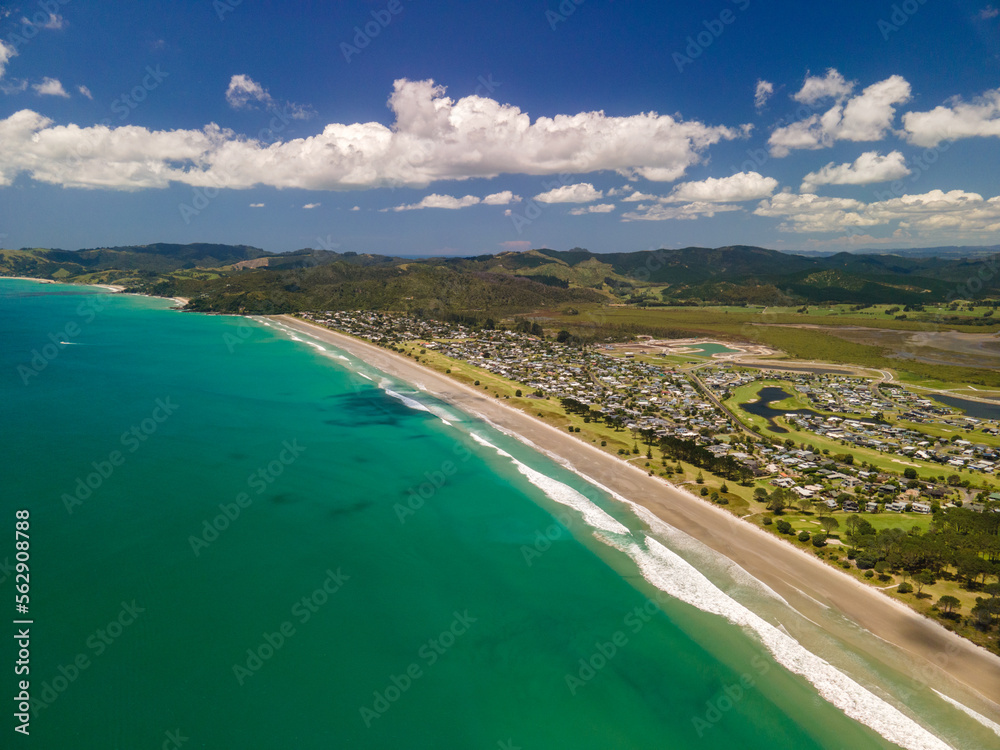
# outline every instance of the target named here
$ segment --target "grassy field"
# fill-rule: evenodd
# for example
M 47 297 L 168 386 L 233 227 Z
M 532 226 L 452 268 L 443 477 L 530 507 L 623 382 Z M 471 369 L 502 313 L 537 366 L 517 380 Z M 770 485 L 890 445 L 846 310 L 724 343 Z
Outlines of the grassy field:
M 811 361 L 822 361 L 868 368 L 897 370 L 901 380 L 909 382 L 922 380 L 962 386 L 970 384 L 1000 389 L 1000 373 L 995 370 L 926 363 L 891 358 L 887 348 L 848 341 L 817 328 L 807 329 L 792 327 L 802 325 L 856 326 L 918 332 L 940 330 L 943 325 L 937 312 L 914 313 L 904 321 L 877 311 L 884 310 L 887 306 L 857 312 L 838 306 L 816 312 L 811 308 L 801 313 L 789 308 L 683 307 L 648 308 L 587 305 L 576 308 L 575 315 L 563 310 L 546 311 L 533 316 L 554 329 L 564 328 L 574 334 L 599 340 L 642 334 L 665 338 L 678 338 L 696 335 L 712 336 L 735 341 L 749 341 L 769 346 L 795 358 Z M 985 334 L 1000 331 L 1000 321 L 986 325 L 965 325 L 949 322 L 943 327 L 961 332 Z
M 772 432 L 766 419 L 744 411 L 739 404 L 754 400 L 761 389 L 770 385 L 788 388 L 788 384 L 764 380 L 741 386 L 724 403 L 740 420 L 761 434 L 782 440 L 791 439 L 797 444 L 811 445 L 819 451 L 831 454 L 850 453 L 855 457 L 855 464 L 866 462 L 882 471 L 901 474 L 906 467 L 915 467 L 920 478 L 931 479 L 956 474 L 962 479 L 968 479 L 972 485 L 992 487 L 995 483 L 991 476 L 924 461 L 910 457 L 902 457 L 847 443 L 797 429 L 781 416 L 775 418 L 775 424 L 786 429 L 786 433 Z M 787 408 L 786 404 L 792 404 L 799 408 L 809 408 L 821 414 L 833 414 L 816 408 L 797 395 L 790 399 L 780 402 L 781 406 L 771 404 L 777 408 Z M 979 437 L 991 437 L 977 432 L 976 442 L 980 442 Z M 912 425 L 922 431 L 925 425 Z

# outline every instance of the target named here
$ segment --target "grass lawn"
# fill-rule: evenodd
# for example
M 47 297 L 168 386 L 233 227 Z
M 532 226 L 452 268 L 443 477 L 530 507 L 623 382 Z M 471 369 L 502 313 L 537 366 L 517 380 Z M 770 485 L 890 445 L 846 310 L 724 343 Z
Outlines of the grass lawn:
M 774 433 L 765 419 L 748 413 L 741 408 L 739 404 L 754 400 L 757 390 L 768 385 L 781 385 L 765 381 L 740 386 L 724 403 L 738 418 L 757 432 L 783 440 L 790 439 L 797 444 L 805 443 L 830 454 L 849 453 L 855 457 L 855 466 L 865 461 L 880 470 L 901 475 L 904 469 L 911 466 L 917 469 L 919 478 L 935 479 L 939 476 L 957 474 L 963 479 L 967 479 L 975 486 L 993 485 L 993 476 L 962 470 L 957 470 L 953 467 L 924 461 L 910 457 L 902 457 L 859 446 L 848 444 L 796 428 L 780 416 L 775 418 L 775 424 L 786 429 L 788 433 Z M 984 442 L 978 436 L 974 442 Z M 810 406 L 816 413 L 824 413 Z M 924 425 L 914 425 L 922 429 Z

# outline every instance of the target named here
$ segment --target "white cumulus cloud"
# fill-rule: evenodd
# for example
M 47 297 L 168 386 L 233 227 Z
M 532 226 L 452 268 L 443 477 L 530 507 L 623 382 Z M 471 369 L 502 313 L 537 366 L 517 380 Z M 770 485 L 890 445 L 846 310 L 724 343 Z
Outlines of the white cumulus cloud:
M 887 200 L 868 203 L 852 199 L 822 197 L 812 194 L 782 193 L 762 202 L 754 212 L 756 215 L 783 219 L 780 230 L 807 233 L 841 232 L 846 228 L 870 227 L 896 224 L 901 229 L 920 233 L 949 232 L 966 236 L 989 236 L 1000 231 L 1000 196 L 987 199 L 978 194 L 957 190 L 949 191 L 934 190 L 918 195 L 905 195 Z
M 244 109 L 252 107 L 251 102 L 255 102 L 267 105 L 273 104 L 273 98 L 261 85 L 245 75 L 240 74 L 232 76 L 225 95 L 227 103 L 235 109 Z
M 622 198 L 622 202 L 636 202 L 653 201 L 658 200 L 658 196 L 650 194 L 643 193 L 640 191 L 635 191 L 626 197 Z
M 252 109 L 257 104 L 269 109 L 280 108 L 277 102 L 263 86 L 246 75 L 232 75 L 225 95 L 227 103 L 234 109 Z M 289 102 L 284 105 L 283 112 L 293 119 L 307 119 L 314 114 L 311 108 Z
M 303 209 L 313 209 L 318 207 L 322 204 L 320 203 L 308 203 L 303 205 Z
M 18 54 L 16 49 L 12 46 L 6 44 L 2 41 L 0 41 L 0 78 L 2 78 L 6 70 L 6 66 L 10 59 Z
M 911 174 L 911 170 L 906 166 L 903 154 L 896 150 L 882 157 L 876 150 L 861 154 L 853 163 L 846 163 L 837 165 L 831 162 L 819 170 L 808 174 L 804 178 L 799 192 L 813 192 L 818 185 L 862 185 L 895 180 Z
M 755 90 L 754 102 L 757 112 L 761 111 L 774 92 L 774 84 L 764 80 L 758 79 Z
M 922 147 L 934 147 L 943 141 L 951 141 L 972 137 L 1000 137 L 1000 87 L 986 92 L 971 102 L 965 102 L 958 98 L 953 99 L 947 106 L 939 106 L 930 111 L 905 113 L 902 118 L 903 129 L 909 142 Z
M 88 87 L 84 85 L 78 85 L 77 89 L 79 93 L 88 99 L 92 100 L 93 98 L 92 94 Z
M 895 75 L 868 87 L 860 94 L 838 103 L 821 115 L 817 114 L 788 126 L 778 128 L 771 135 L 769 141 L 771 155 L 778 157 L 786 156 L 794 149 L 818 149 L 831 146 L 835 141 L 872 141 L 881 140 L 892 125 L 897 105 L 908 102 L 911 95 L 911 85 L 900 76 Z
M 506 190 L 486 196 L 482 199 L 482 203 L 486 205 L 508 205 L 514 202 L 519 202 L 522 200 L 521 196 L 515 195 L 510 190 Z
M 694 220 L 704 216 L 711 217 L 718 213 L 742 211 L 742 207 L 735 205 L 704 202 L 697 202 L 678 206 L 658 204 L 650 205 L 641 204 L 633 211 L 623 214 L 622 220 L 627 222 L 632 221 Z
M 682 183 L 676 186 L 666 198 L 662 199 L 663 202 L 713 203 L 722 203 L 758 200 L 771 195 L 779 184 L 775 178 L 763 176 L 756 172 L 741 172 L 725 178 L 708 178 L 704 180 Z
M 49 77 L 44 77 L 41 83 L 33 84 L 32 87 L 38 95 L 48 95 L 69 98 L 69 94 L 65 90 L 61 82 L 57 79 Z
M 569 215 L 577 216 L 581 215 L 598 213 L 597 214 L 609 213 L 615 210 L 615 204 L 596 204 L 588 206 L 575 208 L 569 211 Z
M 713 126 L 650 112 L 624 117 L 610 117 L 601 112 L 586 112 L 534 119 L 514 106 L 476 95 L 452 101 L 434 81 L 397 80 L 388 103 L 396 118 L 390 127 L 374 122 L 327 125 L 318 135 L 267 144 L 210 124 L 199 130 L 150 130 L 134 126 L 120 127 L 59 125 L 31 110 L 21 110 L 0 121 L 0 179 L 8 181 L 21 172 L 39 181 L 68 186 L 131 190 L 166 186 L 173 182 L 197 186 L 243 189 L 259 185 L 317 190 L 351 190 L 390 186 L 423 188 L 436 181 L 495 177 L 503 173 L 532 175 L 579 174 L 608 171 L 655 180 L 676 180 L 701 160 L 712 144 L 742 137 L 750 127 Z M 251 101 L 252 81 L 246 80 L 235 86 Z
M 830 68 L 823 77 L 815 76 L 808 76 L 800 90 L 791 97 L 795 100 L 810 105 L 827 98 L 832 98 L 840 101 L 852 92 L 855 84 L 846 80 L 837 70 Z
M 578 183 L 571 185 L 565 185 L 534 196 L 534 200 L 544 203 L 584 203 L 594 201 L 603 198 L 603 192 L 595 189 L 591 183 Z
M 478 196 L 468 195 L 460 198 L 448 195 L 432 194 L 425 197 L 417 203 L 394 207 L 392 210 L 399 211 L 417 210 L 431 208 L 455 210 L 468 207 L 479 204 L 483 201 Z

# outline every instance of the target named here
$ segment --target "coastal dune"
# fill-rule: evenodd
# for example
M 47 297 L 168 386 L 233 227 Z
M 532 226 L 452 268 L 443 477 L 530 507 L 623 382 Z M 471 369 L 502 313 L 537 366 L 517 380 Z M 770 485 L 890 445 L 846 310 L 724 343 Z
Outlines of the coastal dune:
M 558 429 L 407 358 L 358 339 L 288 316 L 277 316 L 284 325 L 327 342 L 391 375 L 417 386 L 469 414 L 480 417 L 552 454 L 583 476 L 655 514 L 659 519 L 726 557 L 767 586 L 813 623 L 829 622 L 825 608 L 829 607 L 877 638 L 853 637 L 847 632 L 836 632 L 837 637 L 850 639 L 851 645 L 879 662 L 886 659 L 883 641 L 900 650 L 890 665 L 910 679 L 908 687 L 930 686 L 968 705 L 970 696 L 977 698 L 971 707 L 993 722 L 1000 722 L 1000 658 L 969 642 L 886 595 L 851 578 L 792 545 L 660 479 Z

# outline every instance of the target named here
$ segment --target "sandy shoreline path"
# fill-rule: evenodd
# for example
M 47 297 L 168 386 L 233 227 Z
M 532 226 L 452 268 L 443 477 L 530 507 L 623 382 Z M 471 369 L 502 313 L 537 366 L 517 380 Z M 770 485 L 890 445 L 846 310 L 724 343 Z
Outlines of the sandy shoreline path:
M 571 464 L 578 472 L 657 514 L 662 520 L 728 558 L 787 600 L 797 610 L 817 624 L 828 620 L 824 607 L 831 607 L 868 632 L 904 651 L 900 659 L 888 663 L 916 684 L 927 685 L 947 693 L 955 693 L 954 687 L 975 693 L 980 699 L 971 707 L 994 722 L 1000 722 L 1000 658 L 949 631 L 902 604 L 840 572 L 808 554 L 710 504 L 541 421 L 391 351 L 289 316 L 276 316 L 283 323 L 342 349 L 383 371 L 419 387 L 470 414 L 477 415 L 519 435 Z M 850 640 L 878 661 L 886 662 L 885 651 L 869 638 Z M 964 703 L 962 694 L 952 696 Z

